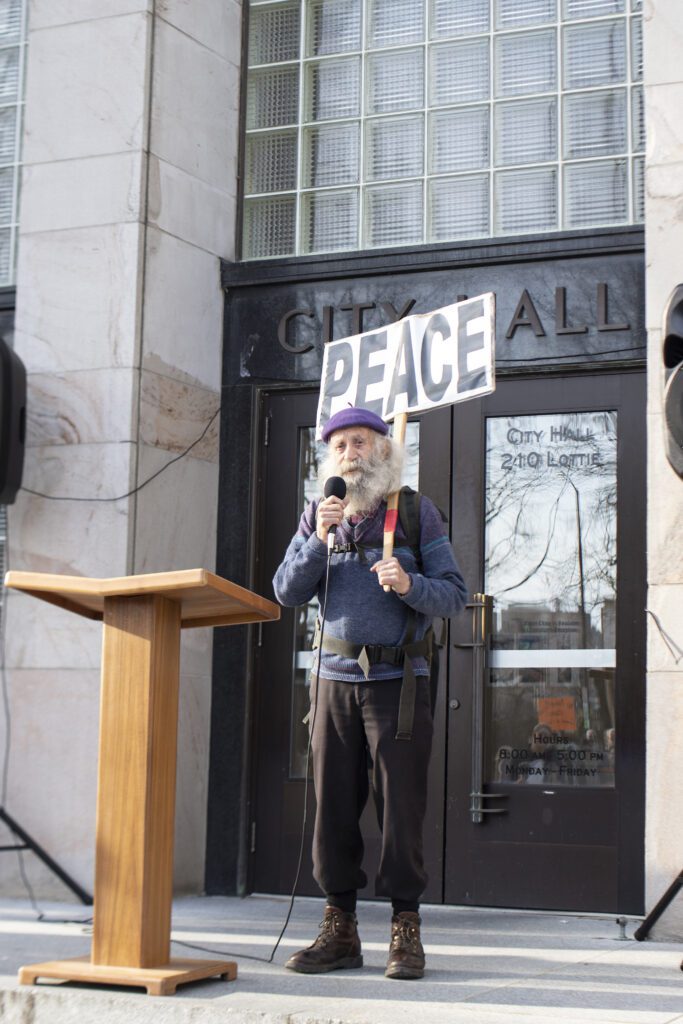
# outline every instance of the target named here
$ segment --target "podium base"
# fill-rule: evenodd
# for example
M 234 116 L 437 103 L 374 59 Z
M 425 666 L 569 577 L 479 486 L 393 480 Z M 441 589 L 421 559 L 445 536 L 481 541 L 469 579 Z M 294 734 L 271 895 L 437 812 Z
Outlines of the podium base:
M 75 958 L 39 963 L 21 967 L 18 976 L 19 984 L 26 985 L 35 984 L 38 978 L 121 986 L 145 987 L 147 994 L 158 996 L 173 995 L 179 985 L 212 977 L 216 977 L 231 981 L 237 978 L 237 966 L 235 962 L 214 960 L 173 959 L 167 964 L 159 967 L 145 968 L 92 964 L 89 958 Z

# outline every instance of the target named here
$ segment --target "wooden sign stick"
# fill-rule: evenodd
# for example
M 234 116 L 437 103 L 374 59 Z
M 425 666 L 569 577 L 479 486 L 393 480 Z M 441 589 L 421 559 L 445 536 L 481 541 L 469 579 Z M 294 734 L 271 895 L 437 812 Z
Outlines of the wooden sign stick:
M 395 491 L 388 496 L 384 526 L 383 543 L 383 559 L 390 559 L 393 553 L 394 539 L 398 518 L 398 511 L 399 491 Z M 397 414 L 394 420 L 394 429 L 393 440 L 403 447 L 405 443 L 405 437 L 408 413 Z M 388 585 L 384 585 L 384 592 L 389 592 L 393 589 Z

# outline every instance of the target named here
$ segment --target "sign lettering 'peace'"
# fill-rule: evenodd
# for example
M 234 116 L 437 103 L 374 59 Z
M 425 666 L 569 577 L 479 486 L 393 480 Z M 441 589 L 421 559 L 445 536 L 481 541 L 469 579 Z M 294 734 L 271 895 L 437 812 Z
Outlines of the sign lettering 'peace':
M 338 411 L 350 405 L 371 410 L 390 423 L 397 414 L 422 412 L 492 392 L 495 387 L 494 367 L 495 349 L 495 298 L 492 292 L 421 315 L 414 315 L 380 329 L 329 343 L 325 346 L 317 420 L 318 438 L 325 422 Z

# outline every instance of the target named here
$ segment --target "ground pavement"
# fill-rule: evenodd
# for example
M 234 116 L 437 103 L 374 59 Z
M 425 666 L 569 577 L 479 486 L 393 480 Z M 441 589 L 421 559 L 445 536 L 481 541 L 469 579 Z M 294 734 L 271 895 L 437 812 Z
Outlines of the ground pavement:
M 174 997 L 151 997 L 140 990 L 57 983 L 17 986 L 16 974 L 22 964 L 89 954 L 89 926 L 63 921 L 88 918 L 88 910 L 76 904 L 42 904 L 45 920 L 39 922 L 28 901 L 0 900 L 0 1021 L 4 1024 L 272 1024 L 536 1024 L 683 1024 L 683 943 L 635 942 L 631 937 L 638 921 L 628 921 L 625 941 L 613 916 L 595 917 L 429 906 L 423 908 L 423 934 L 429 971 L 421 981 L 396 981 L 383 978 L 389 935 L 389 908 L 383 903 L 362 903 L 358 912 L 365 968 L 319 976 L 297 975 L 281 966 L 290 953 L 313 940 L 322 914 L 322 901 L 298 898 L 290 925 L 271 965 L 247 957 L 268 957 L 287 912 L 286 898 L 252 896 L 245 899 L 216 897 L 186 897 L 174 901 L 172 955 L 210 957 L 179 943 L 202 945 L 239 964 L 237 981 L 210 980 L 181 988 Z

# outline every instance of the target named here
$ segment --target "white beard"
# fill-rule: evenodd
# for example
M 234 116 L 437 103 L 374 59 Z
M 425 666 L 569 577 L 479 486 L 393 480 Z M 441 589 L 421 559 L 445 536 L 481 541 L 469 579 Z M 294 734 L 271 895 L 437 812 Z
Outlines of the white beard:
M 373 512 L 387 496 L 400 488 L 403 468 L 403 449 L 391 439 L 378 436 L 368 457 L 338 462 L 333 452 L 329 449 L 327 455 L 319 467 L 318 478 L 322 493 L 326 480 L 331 476 L 341 476 L 346 482 L 348 503 L 345 510 L 345 517 Z

